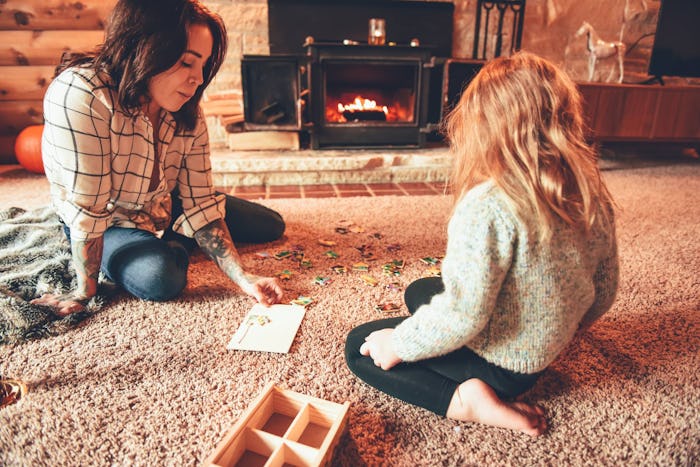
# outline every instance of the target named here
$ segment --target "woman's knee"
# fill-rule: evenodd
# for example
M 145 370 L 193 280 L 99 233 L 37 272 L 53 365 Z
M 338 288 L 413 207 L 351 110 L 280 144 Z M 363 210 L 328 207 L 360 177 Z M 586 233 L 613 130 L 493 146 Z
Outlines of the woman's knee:
M 232 237 L 235 242 L 250 243 L 264 243 L 276 240 L 282 237 L 286 229 L 286 225 L 282 217 L 279 213 L 272 209 L 257 203 L 227 195 L 226 208 L 226 222 L 228 226 Z
M 146 248 L 127 248 L 114 254 L 110 261 L 108 275 L 119 285 L 132 295 L 145 300 L 156 301 L 166 301 L 177 297 L 185 287 L 187 282 L 188 255 L 184 248 L 173 248 L 163 242 L 157 245 L 150 245 Z
M 266 241 L 273 241 L 278 239 L 282 237 L 286 229 L 286 224 L 284 220 L 280 214 L 275 211 L 270 210 L 270 215 L 269 217 L 267 231 L 269 235 L 269 239 Z

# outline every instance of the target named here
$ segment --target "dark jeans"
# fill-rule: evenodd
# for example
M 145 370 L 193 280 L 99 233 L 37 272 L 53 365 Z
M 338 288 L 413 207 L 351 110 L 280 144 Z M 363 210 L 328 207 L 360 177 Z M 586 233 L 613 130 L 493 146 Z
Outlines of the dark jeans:
M 466 347 L 461 348 L 443 356 L 414 362 L 404 362 L 387 371 L 375 366 L 372 359 L 361 355 L 359 349 L 368 334 L 376 330 L 395 327 L 406 318 L 398 317 L 368 322 L 353 329 L 347 337 L 345 349 L 346 362 L 353 373 L 368 384 L 396 398 L 431 411 L 440 415 L 445 416 L 455 390 L 461 383 L 472 378 L 478 378 L 491 386 L 501 398 L 512 398 L 532 388 L 540 374 L 529 375 L 516 373 L 499 367 L 488 362 Z M 411 315 L 422 305 L 430 302 L 432 296 L 442 292 L 445 288 L 440 278 L 430 277 L 416 280 L 408 286 L 405 292 L 405 302 Z
M 101 267 L 102 272 L 111 280 L 131 294 L 144 300 L 163 301 L 169 300 L 179 295 L 186 285 L 190 253 L 197 246 L 195 240 L 176 233 L 169 228 L 164 233 L 163 237 L 159 238 L 147 231 L 132 228 L 110 227 L 104 232 L 104 246 Z M 278 213 L 262 205 L 227 195 L 225 221 L 235 243 L 262 243 L 276 240 L 284 234 L 285 223 Z M 179 198 L 173 195 L 173 221 L 183 212 Z M 69 229 L 64 227 L 67 236 L 70 240 Z

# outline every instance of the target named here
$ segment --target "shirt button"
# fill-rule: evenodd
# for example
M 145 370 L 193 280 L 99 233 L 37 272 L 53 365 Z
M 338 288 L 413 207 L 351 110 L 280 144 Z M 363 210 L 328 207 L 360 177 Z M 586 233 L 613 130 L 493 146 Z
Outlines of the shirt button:
M 115 207 L 114 204 L 115 203 L 110 202 L 108 203 L 107 203 L 106 207 L 108 211 L 113 211 Z

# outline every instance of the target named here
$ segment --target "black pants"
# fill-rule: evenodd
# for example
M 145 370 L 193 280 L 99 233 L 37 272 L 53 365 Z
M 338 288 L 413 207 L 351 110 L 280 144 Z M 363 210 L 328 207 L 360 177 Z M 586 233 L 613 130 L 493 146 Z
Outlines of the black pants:
M 282 236 L 285 230 L 285 224 L 281 215 L 275 211 L 262 205 L 225 194 L 226 215 L 225 220 L 234 243 L 242 243 L 259 244 L 277 240 Z M 192 238 L 186 237 L 173 231 L 170 227 L 165 232 L 163 237 L 164 241 L 179 241 L 190 253 L 196 246 L 196 241 Z M 175 190 L 172 195 L 172 210 L 171 223 L 175 221 L 183 212 L 182 204 Z
M 491 386 L 501 398 L 511 398 L 523 393 L 532 387 L 539 377 L 539 373 L 530 375 L 512 372 L 489 363 L 466 347 L 458 349 L 447 355 L 415 362 L 404 362 L 387 371 L 375 366 L 372 359 L 361 355 L 359 349 L 368 334 L 376 330 L 396 327 L 406 317 L 397 317 L 368 322 L 353 329 L 347 337 L 345 351 L 346 362 L 353 373 L 368 384 L 396 398 L 431 411 L 440 415 L 445 416 L 455 390 L 462 382 L 474 378 L 478 378 Z M 443 291 L 444 286 L 440 278 L 430 277 L 417 280 L 409 285 L 405 292 L 405 301 L 411 315 L 422 305 L 430 302 L 432 296 Z

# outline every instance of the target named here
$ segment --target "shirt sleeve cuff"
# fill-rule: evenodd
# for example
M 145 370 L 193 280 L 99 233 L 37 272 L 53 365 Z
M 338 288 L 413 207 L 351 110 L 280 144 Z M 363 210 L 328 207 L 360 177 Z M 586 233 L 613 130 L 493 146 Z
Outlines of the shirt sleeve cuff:
M 225 195 L 221 194 L 212 197 L 205 202 L 199 204 L 190 209 L 184 211 L 175 221 L 173 225 L 173 230 L 187 237 L 192 238 L 197 231 L 207 225 L 217 220 L 224 219 L 226 213 L 225 202 Z
M 72 203 L 65 201 L 60 204 L 57 208 L 58 213 L 65 224 L 70 228 L 72 240 L 86 240 L 102 236 L 108 227 L 112 216 L 111 212 L 97 213 L 93 212 L 80 207 Z

